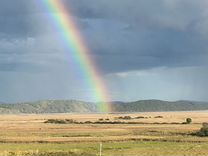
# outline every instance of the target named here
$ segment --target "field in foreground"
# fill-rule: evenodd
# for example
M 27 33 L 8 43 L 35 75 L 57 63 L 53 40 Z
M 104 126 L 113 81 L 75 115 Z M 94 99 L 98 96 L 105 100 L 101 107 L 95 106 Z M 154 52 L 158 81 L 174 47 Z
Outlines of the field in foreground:
M 208 137 L 201 137 L 189 135 L 198 131 L 201 127 L 201 122 L 208 122 L 208 112 L 163 112 L 145 113 L 123 114 L 59 114 L 37 115 L 0 115 L 0 155 L 58 155 L 99 155 L 99 146 L 101 142 L 103 146 L 102 151 L 102 155 L 208 155 Z M 92 122 L 105 120 L 110 121 L 138 122 L 141 124 L 53 124 L 45 123 L 43 122 L 49 119 L 72 119 L 79 122 L 92 121 Z M 193 122 L 192 124 L 179 124 L 185 121 L 186 118 L 192 118 Z M 117 117 L 129 116 L 133 119 L 126 120 L 120 119 Z

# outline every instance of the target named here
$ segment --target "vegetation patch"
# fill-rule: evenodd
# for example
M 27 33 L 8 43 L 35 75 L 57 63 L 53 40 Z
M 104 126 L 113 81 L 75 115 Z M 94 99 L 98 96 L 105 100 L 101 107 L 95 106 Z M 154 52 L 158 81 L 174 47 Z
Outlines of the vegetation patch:
M 192 120 L 188 120 L 189 118 L 186 119 L 186 122 L 178 123 L 180 122 L 174 122 L 170 123 L 166 122 L 158 122 L 150 123 L 144 122 L 128 121 L 129 122 L 125 121 L 121 121 L 117 120 L 113 121 L 109 121 L 111 120 L 107 118 L 106 119 L 100 118 L 96 121 L 89 121 L 79 122 L 75 120 L 71 119 L 49 119 L 44 122 L 44 123 L 57 124 L 190 124 Z M 124 120 L 127 120 L 134 119 L 129 116 L 125 116 L 121 118 Z M 118 117 L 116 118 L 120 118 L 122 117 Z
M 138 116 L 134 118 L 137 119 L 141 119 L 148 118 L 143 116 Z
M 71 151 L 65 152 L 58 151 L 56 152 L 40 152 L 36 151 L 36 152 L 31 151 L 19 152 L 6 152 L 6 150 L 4 154 L 7 156 L 21 156 L 19 155 L 24 156 L 96 156 L 94 155 L 89 153 L 83 152 L 84 153 L 69 152 Z
M 131 122 L 115 121 L 111 121 L 108 119 L 109 120 L 104 119 L 106 120 L 97 119 L 99 120 L 94 122 L 93 121 L 77 122 L 76 120 L 68 119 L 49 119 L 47 120 L 43 123 L 58 124 L 145 124 L 142 122 Z
M 163 116 L 156 116 L 153 118 L 163 118 Z
M 191 124 L 192 123 L 192 119 L 190 118 L 186 118 L 186 121 L 181 124 Z
M 128 120 L 132 119 L 132 117 L 130 116 L 118 116 L 120 117 L 115 117 L 115 119 Z
M 208 137 L 208 123 L 204 123 L 203 122 L 202 127 L 199 132 L 195 133 L 195 135 L 203 137 Z
M 60 124 L 64 124 L 77 123 L 75 120 L 69 119 L 49 119 L 47 120 L 43 123 L 47 123 Z

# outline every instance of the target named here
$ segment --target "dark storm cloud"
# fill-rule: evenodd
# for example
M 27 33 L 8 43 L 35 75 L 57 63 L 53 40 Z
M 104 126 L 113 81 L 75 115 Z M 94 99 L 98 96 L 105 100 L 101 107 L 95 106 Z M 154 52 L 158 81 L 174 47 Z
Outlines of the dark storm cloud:
M 90 51 L 90 55 L 95 61 L 99 69 L 105 74 L 104 78 L 110 86 L 109 92 L 112 96 L 112 100 L 133 100 L 150 98 L 154 98 L 172 100 L 187 99 L 200 100 L 207 100 L 207 86 L 208 32 L 208 4 L 207 0 L 95 0 L 63 0 L 65 7 L 72 13 L 74 18 L 78 25 L 78 29 L 83 36 L 84 40 Z M 55 13 L 47 10 L 43 5 L 43 0 L 0 0 L 0 97 L 1 101 L 27 101 L 45 99 L 82 99 L 88 101 L 92 99 L 91 88 L 85 85 L 86 80 L 79 68 L 79 66 L 71 57 L 70 49 L 66 48 L 63 44 L 63 40 L 60 36 L 61 30 L 54 28 L 50 15 Z
M 98 63 L 105 72 L 112 72 L 134 70 L 151 68 L 163 66 L 171 67 L 186 66 L 195 66 L 207 64 L 206 63 L 207 54 L 208 47 L 207 44 L 208 38 L 206 37 L 207 31 L 206 27 L 208 19 L 206 8 L 208 4 L 205 0 L 200 1 L 188 0 L 152 0 L 148 1 L 144 0 L 132 0 L 128 1 L 124 0 L 113 0 L 115 1 L 102 0 L 98 1 L 92 0 L 87 1 L 83 0 L 77 1 L 74 0 L 65 2 L 78 18 L 87 19 L 83 22 L 88 23 L 87 27 L 83 31 L 90 47 Z
M 177 66 L 185 66 L 204 65 L 206 62 L 208 46 L 206 45 L 207 39 L 196 33 L 183 31 L 167 30 L 140 30 L 135 30 L 130 32 L 126 32 L 122 30 L 114 30 L 114 32 L 109 30 L 101 35 L 92 36 L 92 33 L 89 33 L 95 42 L 89 43 L 92 50 L 95 54 L 99 62 L 104 69 L 108 72 L 124 71 L 133 70 L 152 68 L 162 66 L 172 67 Z
M 27 17 L 28 15 L 26 14 L 30 11 L 27 10 L 27 1 L 25 0 L 17 0 L 19 1 L 7 0 L 8 1 L 1 0 L 0 3 L 0 37 L 2 37 L 2 36 L 6 37 L 13 36 L 11 37 L 17 36 L 21 36 L 26 34 L 29 33 L 29 22 Z
M 51 23 L 47 23 L 46 20 L 46 15 L 45 17 L 43 13 L 47 13 L 48 12 L 44 10 L 43 4 L 39 1 L 33 0 L 19 0 L 15 1 L 11 0 L 3 1 L 5 0 L 0 0 L 0 38 L 13 38 L 11 39 L 18 38 L 23 38 L 32 37 L 37 35 L 46 33 L 47 31 L 45 30 L 50 29 L 51 29 Z M 47 29 L 46 25 L 48 25 Z
M 206 9 L 208 5 L 205 0 L 198 1 L 192 0 L 128 0 L 98 0 L 64 0 L 65 6 L 72 12 L 75 17 L 83 35 L 91 51 L 91 54 L 96 61 L 98 66 L 106 73 L 143 69 L 165 66 L 169 67 L 180 66 L 187 66 L 202 65 L 206 63 L 207 53 L 208 48 L 207 43 L 208 39 L 205 34 L 207 34 L 208 30 L 206 27 L 208 19 L 207 17 L 208 13 Z M 36 40 L 37 36 L 41 36 L 49 34 L 54 34 L 54 31 L 49 20 L 46 22 L 48 12 L 37 1 L 31 0 L 25 0 L 17 1 L 9 0 L 5 1 L 1 0 L 0 11 L 0 39 L 1 53 L 9 53 L 15 56 L 30 53 L 42 53 L 46 51 L 50 54 L 51 48 L 47 49 L 47 39 L 45 39 L 45 44 L 39 44 L 43 41 L 37 41 L 37 43 L 29 47 L 27 46 L 19 48 L 11 48 L 13 41 L 10 41 L 11 44 L 5 44 L 5 40 L 8 38 L 19 40 L 27 40 L 28 36 Z M 7 69 L 13 69 L 6 64 L 1 67 Z M 21 63 L 21 57 L 17 57 Z M 19 63 L 14 62 L 16 67 Z M 48 44 L 51 45 L 50 40 Z

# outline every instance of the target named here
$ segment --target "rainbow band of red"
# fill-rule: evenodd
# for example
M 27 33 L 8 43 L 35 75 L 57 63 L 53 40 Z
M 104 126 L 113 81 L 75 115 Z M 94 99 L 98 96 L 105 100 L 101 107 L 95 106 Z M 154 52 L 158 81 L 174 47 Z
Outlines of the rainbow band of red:
M 98 70 L 96 68 L 95 64 L 89 54 L 89 51 L 86 45 L 85 45 L 78 28 L 76 25 L 74 20 L 70 11 L 65 8 L 61 0 L 43 0 L 44 5 L 47 9 L 49 11 L 53 13 L 52 16 L 53 22 L 56 26 L 57 29 L 62 32 L 62 38 L 66 45 L 68 49 L 67 49 L 70 54 L 70 56 L 74 59 L 78 66 L 80 66 L 80 69 L 82 73 L 85 78 L 87 84 L 93 91 L 92 93 L 95 101 L 96 101 L 99 111 L 104 112 L 109 112 L 110 110 L 110 100 L 108 92 L 103 80 L 102 79 L 100 75 Z

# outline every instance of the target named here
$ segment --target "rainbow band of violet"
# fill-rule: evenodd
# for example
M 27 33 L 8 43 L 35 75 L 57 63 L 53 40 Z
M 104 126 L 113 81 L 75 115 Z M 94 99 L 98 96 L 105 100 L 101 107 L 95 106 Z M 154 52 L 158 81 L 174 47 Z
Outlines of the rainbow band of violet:
M 80 68 L 81 71 L 86 80 L 87 85 L 92 89 L 93 89 L 93 96 L 95 99 L 98 108 L 100 112 L 109 112 L 111 107 L 109 94 L 108 93 L 107 88 L 103 81 L 99 72 L 96 68 L 95 64 L 89 54 L 89 51 L 87 47 L 82 39 L 81 35 L 74 19 L 73 19 L 72 15 L 64 6 L 64 5 L 61 0 L 42 0 L 43 4 L 44 2 L 44 7 L 50 12 L 54 13 L 53 15 L 52 13 L 52 18 L 53 24 L 55 24 L 57 29 L 62 32 L 62 36 L 63 42 L 65 42 L 67 48 L 70 55 L 75 61 Z

